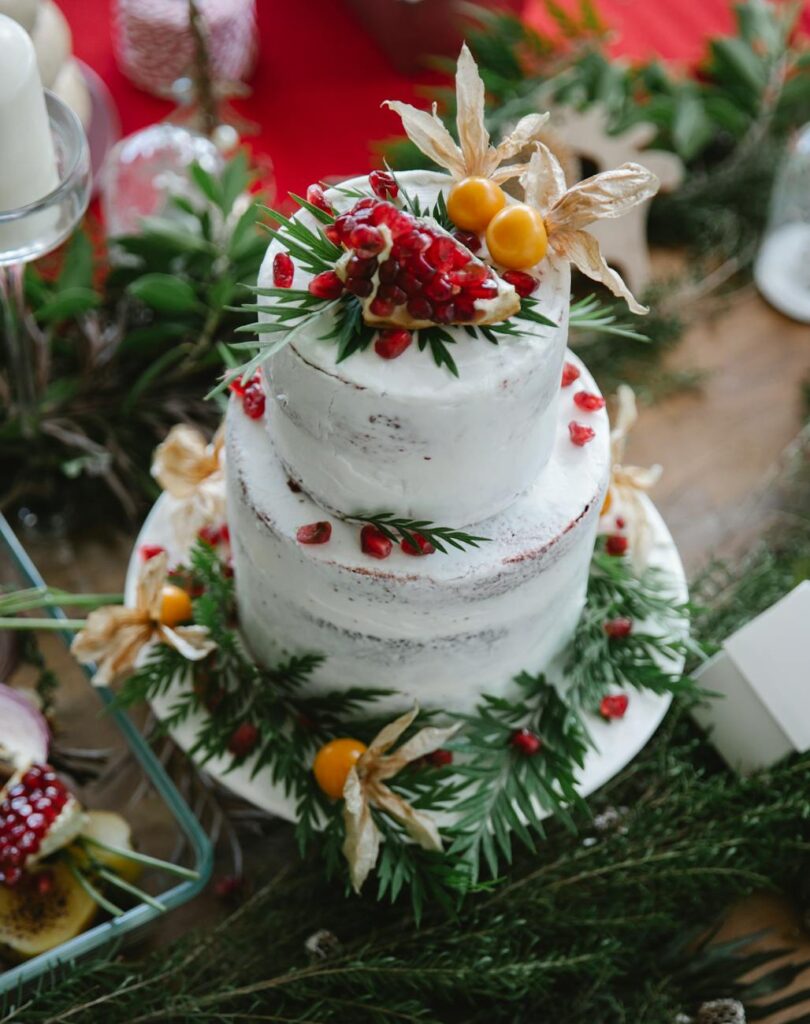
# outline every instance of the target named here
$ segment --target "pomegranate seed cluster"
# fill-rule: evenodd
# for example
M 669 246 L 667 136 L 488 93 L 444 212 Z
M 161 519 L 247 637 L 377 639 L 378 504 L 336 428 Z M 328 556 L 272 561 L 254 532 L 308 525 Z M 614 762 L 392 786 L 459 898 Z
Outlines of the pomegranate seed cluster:
M 243 410 L 250 419 L 261 419 L 265 413 L 266 399 L 259 374 L 255 374 L 246 384 L 242 384 L 241 379 L 237 378 L 230 383 L 229 389 L 241 399 Z
M 498 280 L 494 272 L 457 239 L 383 200 L 367 197 L 358 201 L 350 211 L 340 216 L 325 229 L 328 238 L 353 253 L 345 265 L 340 287 L 364 300 L 370 300 L 366 311 L 381 321 L 390 320 L 403 307 L 413 322 L 444 324 L 473 323 L 485 314 L 476 307 L 476 301 L 496 298 L 499 293 Z M 320 297 L 334 298 L 337 287 L 332 272 L 327 271 L 313 279 L 309 290 Z
M 27 859 L 38 852 L 46 835 L 70 797 L 70 793 L 48 765 L 31 765 L 17 782 L 5 791 L 0 806 L 0 884 L 15 886 L 21 878 Z

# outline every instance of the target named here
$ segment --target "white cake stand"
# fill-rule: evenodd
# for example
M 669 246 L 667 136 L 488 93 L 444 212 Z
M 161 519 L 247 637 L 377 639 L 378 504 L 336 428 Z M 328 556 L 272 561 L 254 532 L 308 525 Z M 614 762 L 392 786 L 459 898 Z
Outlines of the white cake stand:
M 633 691 L 625 718 L 608 722 L 595 715 L 586 715 L 586 724 L 594 744 L 588 752 L 578 779 L 578 791 L 586 798 L 622 770 L 639 752 L 655 732 L 669 708 L 672 696 Z M 269 770 L 264 770 L 253 776 L 251 761 L 231 769 L 229 757 L 215 757 L 205 763 L 205 770 L 216 780 L 247 801 L 268 812 L 290 821 L 295 821 L 295 801 L 283 793 L 283 787 L 272 782 Z M 688 595 L 685 574 L 676 546 L 662 518 L 652 503 L 644 497 L 653 535 L 648 564 L 661 569 L 670 578 L 673 601 L 686 602 Z M 164 494 L 155 504 L 143 526 L 130 559 L 125 586 L 125 602 L 133 605 L 137 580 L 142 564 L 139 552 L 142 544 L 159 544 L 172 551 L 173 533 L 170 523 L 171 499 Z M 170 730 L 171 737 L 187 753 L 193 746 L 205 712 L 200 711 Z M 181 692 L 179 688 L 173 688 L 152 701 L 152 708 L 159 719 L 166 717 Z M 666 663 L 675 672 L 683 669 L 683 659 Z

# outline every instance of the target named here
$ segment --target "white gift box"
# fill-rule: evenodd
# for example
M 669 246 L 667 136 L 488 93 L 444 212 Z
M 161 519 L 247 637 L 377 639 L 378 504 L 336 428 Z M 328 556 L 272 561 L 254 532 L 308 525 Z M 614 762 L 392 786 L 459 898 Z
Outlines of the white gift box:
M 728 638 L 720 652 L 702 666 L 694 675 L 702 687 L 721 696 L 700 706 L 694 714 L 698 724 L 709 730 L 712 743 L 730 766 L 745 774 L 769 766 L 791 752 L 804 752 L 810 749 L 810 581 L 805 581 L 779 601 Z

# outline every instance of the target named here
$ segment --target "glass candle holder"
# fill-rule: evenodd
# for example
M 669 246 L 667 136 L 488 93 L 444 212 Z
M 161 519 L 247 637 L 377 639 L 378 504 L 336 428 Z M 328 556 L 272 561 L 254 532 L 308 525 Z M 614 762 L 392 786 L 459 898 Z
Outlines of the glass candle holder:
M 756 262 L 754 273 L 756 282 L 763 297 L 779 311 L 797 321 L 810 323 L 810 124 L 806 124 L 793 139 L 774 184 L 767 228 Z
M 52 93 L 45 91 L 45 99 L 57 162 L 58 183 L 52 191 L 39 200 L 13 210 L 0 212 L 0 301 L 3 313 L 3 340 L 7 349 L 12 412 L 19 416 L 23 431 L 29 436 L 35 432 L 37 399 L 48 381 L 49 357 L 47 344 L 26 307 L 24 293 L 24 272 L 26 264 L 56 249 L 71 235 L 85 213 L 90 198 L 91 182 L 89 148 L 83 128 L 76 114 Z

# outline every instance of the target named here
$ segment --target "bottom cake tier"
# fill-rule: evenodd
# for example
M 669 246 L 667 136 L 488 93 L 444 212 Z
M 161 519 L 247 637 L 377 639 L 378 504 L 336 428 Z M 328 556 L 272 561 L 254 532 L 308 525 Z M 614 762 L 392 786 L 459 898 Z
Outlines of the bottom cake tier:
M 469 531 L 490 539 L 479 547 L 415 557 L 396 549 L 383 562 L 361 552 L 359 525 L 330 517 L 289 478 L 272 444 L 272 427 L 248 418 L 237 401 L 232 401 L 227 416 L 227 479 L 228 513 L 241 632 L 256 660 L 269 665 L 290 654 L 319 653 L 325 660 L 312 677 L 313 688 L 376 686 L 395 691 L 389 706 L 399 709 L 416 699 L 423 705 L 462 713 L 472 709 L 483 692 L 495 697 L 508 692 L 517 673 L 544 671 L 571 637 L 584 603 L 591 556 L 610 469 L 608 420 L 604 411 L 584 413 L 572 401 L 576 390 L 598 391 L 582 364 L 568 356 L 582 370 L 579 382 L 562 392 L 554 451 L 543 472 L 506 513 L 481 523 Z M 324 545 L 301 545 L 295 537 L 300 526 L 324 519 L 332 521 L 332 538 Z M 584 447 L 573 444 L 567 427 L 573 419 L 589 425 L 596 433 Z M 440 524 L 467 529 L 466 523 Z

